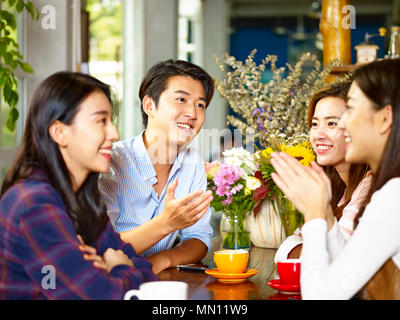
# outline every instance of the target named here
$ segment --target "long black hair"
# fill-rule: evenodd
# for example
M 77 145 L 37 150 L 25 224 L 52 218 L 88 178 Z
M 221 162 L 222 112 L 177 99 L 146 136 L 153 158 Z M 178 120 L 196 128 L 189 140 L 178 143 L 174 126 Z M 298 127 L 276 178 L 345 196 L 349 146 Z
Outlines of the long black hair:
M 109 86 L 90 76 L 74 72 L 58 72 L 44 80 L 36 91 L 31 103 L 26 123 L 25 130 L 16 158 L 6 175 L 1 190 L 1 196 L 18 181 L 26 178 L 37 169 L 42 170 L 47 176 L 50 183 L 60 195 L 63 200 L 66 210 L 72 221 L 76 232 L 82 236 L 85 242 L 89 244 L 96 240 L 104 229 L 107 222 L 106 208 L 98 188 L 98 173 L 91 172 L 77 192 L 73 192 L 70 174 L 57 144 L 51 137 L 49 133 L 49 126 L 57 120 L 68 125 L 72 123 L 81 103 L 87 96 L 96 91 L 103 92 L 113 106 L 111 91 Z
M 371 62 L 356 69 L 353 74 L 353 80 L 372 103 L 374 110 L 377 111 L 388 105 L 392 106 L 392 116 L 393 120 L 390 134 L 386 143 L 377 171 L 374 173 L 371 188 L 364 205 L 360 210 L 355 219 L 355 228 L 358 224 L 358 222 L 364 211 L 366 205 L 370 200 L 373 193 L 378 190 L 389 180 L 395 177 L 400 177 L 400 58 L 394 59 L 384 59 Z

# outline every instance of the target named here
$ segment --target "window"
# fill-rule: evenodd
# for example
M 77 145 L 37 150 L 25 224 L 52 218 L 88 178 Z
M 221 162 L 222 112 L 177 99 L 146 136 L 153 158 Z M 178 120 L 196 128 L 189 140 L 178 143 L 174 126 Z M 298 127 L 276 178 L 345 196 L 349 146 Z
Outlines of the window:
M 118 99 L 121 100 L 123 96 L 123 71 L 122 50 L 123 15 L 122 0 L 88 0 L 86 8 L 89 18 L 89 44 L 88 57 L 89 63 L 88 70 L 89 74 L 111 86 Z
M 179 5 L 178 37 L 178 58 L 184 60 L 200 65 L 202 64 L 200 55 L 201 41 L 201 12 L 201 0 L 180 0 Z

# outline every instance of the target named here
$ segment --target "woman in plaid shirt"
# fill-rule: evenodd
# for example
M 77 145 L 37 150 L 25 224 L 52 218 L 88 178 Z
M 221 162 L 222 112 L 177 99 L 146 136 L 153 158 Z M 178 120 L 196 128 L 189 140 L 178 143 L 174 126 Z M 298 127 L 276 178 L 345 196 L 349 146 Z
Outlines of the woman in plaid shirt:
M 108 171 L 111 158 L 110 154 L 112 143 L 120 138 L 112 122 L 112 101 L 109 86 L 89 76 L 77 73 L 59 72 L 46 79 L 37 90 L 31 104 L 24 134 L 17 156 L 6 176 L 1 189 L 0 210 L 0 299 L 122 299 L 125 292 L 147 281 L 157 280 L 148 261 L 136 254 L 132 246 L 123 242 L 110 224 L 106 214 L 106 209 L 98 190 L 98 173 Z

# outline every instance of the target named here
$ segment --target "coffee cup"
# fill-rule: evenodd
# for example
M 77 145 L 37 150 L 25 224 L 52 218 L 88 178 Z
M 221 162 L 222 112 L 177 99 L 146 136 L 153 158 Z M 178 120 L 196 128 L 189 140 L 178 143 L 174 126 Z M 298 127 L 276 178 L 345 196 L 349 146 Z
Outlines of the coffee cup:
M 153 281 L 151 282 L 147 282 L 140 285 L 138 290 L 134 289 L 127 291 L 124 296 L 124 300 L 129 300 L 135 296 L 140 300 L 188 300 L 188 284 L 184 282 L 178 281 Z
M 249 254 L 248 250 L 239 249 L 234 250 L 219 250 L 214 252 L 214 260 L 219 272 L 229 274 L 235 274 L 242 273 L 246 270 L 248 262 Z
M 301 264 L 299 259 L 285 259 L 287 260 L 282 260 L 277 262 L 277 268 L 281 284 L 288 285 L 300 285 L 300 270 Z

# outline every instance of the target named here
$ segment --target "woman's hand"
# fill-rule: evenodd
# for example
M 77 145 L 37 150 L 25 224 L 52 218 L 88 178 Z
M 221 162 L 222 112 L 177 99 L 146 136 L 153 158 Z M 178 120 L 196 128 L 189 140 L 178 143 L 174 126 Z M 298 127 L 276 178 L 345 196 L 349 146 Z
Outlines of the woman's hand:
M 96 249 L 92 247 L 85 244 L 81 236 L 77 234 L 78 239 L 80 243 L 79 248 L 84 254 L 83 256 L 85 260 L 92 261 L 94 266 L 100 269 L 106 270 L 107 272 L 107 266 L 103 259 L 104 258 L 96 254 Z
M 127 265 L 133 267 L 134 267 L 133 263 L 125 253 L 121 250 L 115 250 L 111 248 L 108 248 L 105 252 L 103 256 L 104 261 L 107 266 L 107 270 L 109 274 L 113 268 L 118 265 Z
M 96 254 L 96 249 L 92 247 L 85 244 L 81 236 L 77 235 L 78 239 L 80 243 L 79 248 L 84 254 L 84 259 L 89 261 L 93 261 L 93 265 L 98 268 L 107 271 L 107 274 L 111 272 L 112 268 L 118 265 L 128 265 L 134 267 L 132 262 L 126 254 L 121 250 L 115 250 L 109 247 L 104 253 L 103 257 Z
M 169 226 L 169 232 L 183 229 L 192 225 L 202 218 L 209 208 L 210 203 L 213 199 L 211 191 L 205 191 L 199 190 L 179 199 L 175 199 L 174 195 L 178 182 L 176 178 L 170 185 L 168 185 L 165 197 L 164 209 L 160 216 L 164 223 Z
M 331 188 L 331 184 L 329 179 L 321 168 L 314 161 L 311 165 L 311 168 L 302 166 L 296 159 L 283 152 L 271 154 L 271 162 L 276 172 L 271 174 L 272 179 L 294 205 L 304 216 L 305 222 L 317 218 L 331 219 L 331 210 L 330 203 L 332 195 Z

